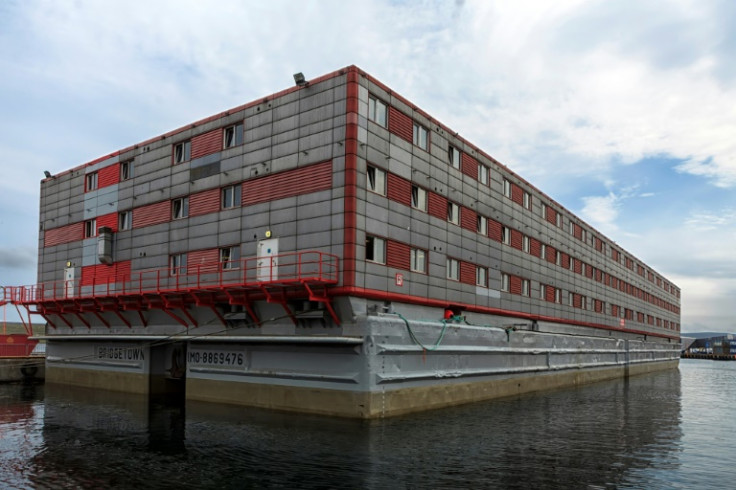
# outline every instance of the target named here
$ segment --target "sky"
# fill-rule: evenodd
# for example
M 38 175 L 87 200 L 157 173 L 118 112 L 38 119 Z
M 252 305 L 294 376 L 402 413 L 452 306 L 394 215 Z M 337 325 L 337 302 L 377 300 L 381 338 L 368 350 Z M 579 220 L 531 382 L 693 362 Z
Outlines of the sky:
M 736 2 L 728 0 L 509 1 L 307 0 L 231 1 L 1 0 L 0 11 L 0 285 L 26 285 L 36 283 L 39 187 L 45 169 L 55 174 L 114 151 L 291 86 L 293 73 L 302 72 L 309 79 L 355 63 L 514 171 L 682 289 L 682 332 L 736 332 L 736 66 Z

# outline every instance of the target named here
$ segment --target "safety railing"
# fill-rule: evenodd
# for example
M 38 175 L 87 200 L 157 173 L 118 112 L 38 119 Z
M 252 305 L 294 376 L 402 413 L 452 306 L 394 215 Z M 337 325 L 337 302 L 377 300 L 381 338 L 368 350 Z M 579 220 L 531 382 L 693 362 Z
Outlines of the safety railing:
M 303 251 L 267 257 L 253 257 L 234 261 L 193 264 L 178 267 L 138 271 L 123 275 L 107 275 L 100 277 L 83 277 L 79 280 L 47 282 L 31 286 L 6 287 L 4 293 L 5 301 L 17 304 L 35 304 L 47 302 L 128 295 L 154 294 L 214 290 L 229 288 L 258 288 L 307 284 L 331 285 L 338 283 L 339 259 L 335 255 L 317 251 Z

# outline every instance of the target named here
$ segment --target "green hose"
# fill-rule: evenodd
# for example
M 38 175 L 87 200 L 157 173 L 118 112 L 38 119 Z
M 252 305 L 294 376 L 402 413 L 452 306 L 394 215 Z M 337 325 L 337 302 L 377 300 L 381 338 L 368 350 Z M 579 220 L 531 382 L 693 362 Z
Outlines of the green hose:
M 429 351 L 435 351 L 439 346 L 446 332 L 447 325 L 447 321 L 443 319 L 441 321 L 443 325 L 440 334 L 438 338 L 432 347 L 428 347 L 423 344 L 416 336 L 413 331 L 410 325 L 408 320 L 399 313 L 396 313 L 404 322 L 406 325 L 410 336 L 414 343 L 418 345 L 423 349 Z

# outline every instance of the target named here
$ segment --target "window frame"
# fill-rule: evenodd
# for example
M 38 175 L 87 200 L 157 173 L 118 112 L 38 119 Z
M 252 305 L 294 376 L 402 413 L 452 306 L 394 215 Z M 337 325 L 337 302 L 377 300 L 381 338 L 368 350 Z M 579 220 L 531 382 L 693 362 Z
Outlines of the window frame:
M 530 250 L 530 237 L 526 235 L 522 235 L 522 248 L 523 252 L 527 253 L 531 253 Z
M 447 205 L 447 220 L 448 222 L 456 225 L 460 225 L 460 206 L 453 202 L 448 200 Z
M 486 165 L 480 162 L 478 164 L 478 180 L 482 185 L 489 186 L 490 184 L 490 168 Z
M 417 185 L 412 184 L 411 208 L 419 210 L 425 212 L 427 211 L 427 202 L 428 192 L 423 188 Z
M 511 199 L 512 196 L 511 183 L 508 179 L 504 178 L 503 181 L 503 195 L 507 198 Z
M 233 184 L 221 188 L 220 196 L 221 198 L 220 209 L 223 210 L 237 208 L 241 206 L 241 191 L 242 189 L 240 184 Z M 228 202 L 228 195 L 231 200 L 233 202 Z
M 172 154 L 173 164 L 179 164 L 187 162 L 191 160 L 191 140 L 185 140 L 178 143 L 173 144 Z
M 412 248 L 410 252 L 410 271 L 425 274 L 427 273 L 427 258 L 428 254 L 424 249 L 416 248 Z M 421 268 L 416 266 L 421 262 Z
M 85 221 L 84 222 L 84 238 L 92 238 L 96 237 L 98 233 L 96 221 L 96 217 Z
M 188 218 L 188 207 L 189 203 L 188 200 L 188 196 L 182 196 L 171 200 L 171 219 L 176 220 Z
M 502 225 L 501 233 L 502 237 L 501 238 L 501 242 L 506 245 L 510 245 L 511 243 L 511 230 L 509 227 Z
M 447 257 L 446 264 L 446 279 L 454 281 L 460 281 L 460 261 L 457 259 L 451 257 Z
M 367 165 L 366 170 L 366 187 L 368 191 L 382 196 L 386 196 L 387 178 L 387 171 L 373 165 Z M 379 184 L 382 189 L 378 190 Z
M 527 191 L 523 191 L 523 207 L 531 212 L 532 208 L 532 197 L 531 193 Z
M 368 108 L 368 120 L 372 121 L 382 127 L 387 128 L 388 126 L 388 105 L 379 98 L 369 93 Z M 378 116 L 382 114 L 382 118 Z
M 508 274 L 502 272 L 501 277 L 501 291 L 504 292 L 510 292 L 510 279 Z
M 455 168 L 459 170 L 461 169 L 462 153 L 459 149 L 451 144 L 448 144 L 448 161 L 451 167 Z
M 133 160 L 131 159 L 120 163 L 120 174 L 119 179 L 121 182 L 129 180 L 133 177 Z
M 132 229 L 132 211 L 127 210 L 125 211 L 120 211 L 118 214 L 118 231 L 124 231 Z
M 223 140 L 222 145 L 223 149 L 227 149 L 242 145 L 243 135 L 243 122 L 239 123 L 236 123 L 223 128 Z M 231 134 L 231 140 L 229 141 L 228 135 Z M 240 136 L 240 141 L 238 141 L 238 136 Z M 240 133 L 238 132 L 240 129 Z
M 413 123 L 413 144 L 418 147 L 428 152 L 429 146 L 429 133 L 428 129 L 419 123 L 415 121 Z
M 487 288 L 489 287 L 489 279 L 488 268 L 486 267 L 476 265 L 476 286 Z
M 530 297 L 531 291 L 531 284 L 529 279 L 526 279 L 522 278 L 521 281 L 521 295 L 526 297 Z
M 179 253 L 177 254 L 171 254 L 169 257 L 169 275 L 173 277 L 179 275 L 186 275 L 187 259 L 187 253 Z
M 219 252 L 219 262 L 221 270 L 234 270 L 239 269 L 240 253 L 240 247 L 235 245 L 227 247 L 220 247 Z
M 366 235 L 365 244 L 365 261 L 382 265 L 386 265 L 386 239 L 373 235 Z M 380 257 L 377 257 L 377 252 L 380 252 Z
M 477 214 L 476 232 L 483 236 L 488 236 L 488 218 L 480 214 Z
M 99 188 L 99 178 L 98 171 L 94 171 L 86 174 L 85 177 L 85 192 L 88 192 L 96 190 Z

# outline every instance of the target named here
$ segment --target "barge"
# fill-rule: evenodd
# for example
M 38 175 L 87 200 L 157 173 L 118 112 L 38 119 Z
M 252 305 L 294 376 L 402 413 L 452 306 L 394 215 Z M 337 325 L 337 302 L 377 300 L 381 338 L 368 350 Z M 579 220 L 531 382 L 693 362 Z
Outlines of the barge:
M 680 288 L 476 146 L 361 69 L 351 66 L 312 80 L 296 74 L 294 86 L 48 177 L 41 182 L 38 284 L 5 289 L 5 298 L 46 323 L 46 382 L 146 394 L 179 393 L 188 399 L 357 418 L 376 418 L 677 367 L 680 354 Z

